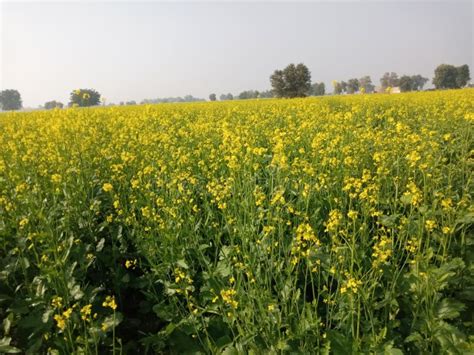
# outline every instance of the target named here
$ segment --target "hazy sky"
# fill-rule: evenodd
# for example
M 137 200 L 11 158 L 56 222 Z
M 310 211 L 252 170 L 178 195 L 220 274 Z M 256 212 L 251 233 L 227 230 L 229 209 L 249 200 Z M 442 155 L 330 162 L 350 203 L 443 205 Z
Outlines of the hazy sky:
M 331 92 L 331 81 L 370 75 L 377 86 L 384 71 L 394 71 L 400 74 L 421 74 L 431 79 L 435 68 L 439 63 L 468 64 L 474 78 L 473 47 L 473 1 L 446 0 L 434 2 L 423 1 L 291 2 L 190 2 L 186 3 L 156 2 L 3 2 L 0 6 L 0 89 L 14 88 L 20 91 L 25 106 L 35 107 L 53 99 L 67 103 L 70 92 L 76 88 L 95 88 L 110 102 L 160 97 L 192 95 L 206 99 L 212 91 L 218 95 L 229 92 L 235 94 L 248 89 L 270 89 L 269 77 L 273 71 L 290 63 L 304 62 L 312 72 L 312 81 L 324 81 Z

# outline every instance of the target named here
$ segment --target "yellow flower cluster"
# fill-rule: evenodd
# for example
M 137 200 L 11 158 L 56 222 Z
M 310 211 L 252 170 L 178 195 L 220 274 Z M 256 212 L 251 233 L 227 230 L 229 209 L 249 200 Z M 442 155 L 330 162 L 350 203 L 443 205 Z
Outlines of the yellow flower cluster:
M 113 296 L 106 296 L 106 298 L 102 304 L 103 307 L 106 307 L 110 308 L 115 311 L 117 307 L 117 305 L 115 301 L 115 297 Z

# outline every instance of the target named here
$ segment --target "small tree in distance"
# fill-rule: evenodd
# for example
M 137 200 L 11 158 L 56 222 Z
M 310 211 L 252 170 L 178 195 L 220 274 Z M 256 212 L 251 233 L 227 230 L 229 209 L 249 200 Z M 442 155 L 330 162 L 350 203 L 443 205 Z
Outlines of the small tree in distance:
M 10 89 L 5 89 L 7 90 L 0 91 L 0 108 L 3 110 L 7 111 L 14 110 L 18 110 L 22 108 L 22 102 L 20 93 L 16 90 Z
M 86 107 L 99 105 L 101 96 L 96 90 L 92 89 L 78 89 L 71 92 L 70 97 L 70 101 L 69 106 L 73 106 Z
M 301 63 L 297 65 L 289 64 L 284 70 L 275 70 L 273 74 L 271 75 L 270 80 L 273 91 L 276 97 L 285 97 L 290 98 L 307 96 L 310 92 L 311 86 L 311 75 L 309 69 L 303 64 Z
M 321 96 L 325 95 L 325 85 L 322 81 L 321 83 L 316 83 L 312 84 L 311 88 L 310 95 L 315 96 Z
M 44 108 L 48 110 L 51 109 L 58 108 L 62 108 L 65 106 L 60 102 L 58 102 L 54 100 L 53 101 L 49 101 L 44 104 Z
M 209 100 L 212 101 L 216 101 L 216 95 L 217 94 L 213 93 L 209 95 Z

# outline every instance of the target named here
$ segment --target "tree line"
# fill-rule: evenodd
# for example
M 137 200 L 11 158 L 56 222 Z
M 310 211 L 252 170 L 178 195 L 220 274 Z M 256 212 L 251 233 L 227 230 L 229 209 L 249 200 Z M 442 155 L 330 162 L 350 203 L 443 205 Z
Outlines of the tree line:
M 222 94 L 218 97 L 221 101 L 237 99 L 243 100 L 248 99 L 280 97 L 281 98 L 288 98 L 325 95 L 326 91 L 324 82 L 311 82 L 311 73 L 306 65 L 300 64 L 290 64 L 283 69 L 276 69 L 270 77 L 271 90 L 262 91 L 254 90 L 245 90 L 235 97 L 232 93 Z M 435 70 L 432 82 L 436 89 L 453 89 L 466 87 L 471 79 L 468 65 L 455 66 L 441 63 Z M 380 79 L 380 90 L 388 92 L 397 87 L 402 92 L 421 91 L 429 79 L 419 75 L 403 75 L 399 77 L 396 72 L 386 72 Z M 358 78 L 352 78 L 345 81 L 333 81 L 334 94 L 373 93 L 376 88 L 369 75 Z M 84 107 L 95 106 L 105 102 L 100 93 L 93 89 L 78 89 L 71 92 L 68 107 Z M 0 90 L 0 109 L 5 111 L 22 109 L 22 101 L 20 93 L 13 89 Z M 188 102 L 205 101 L 204 99 L 196 98 L 191 95 L 183 97 L 149 99 L 143 100 L 140 104 L 176 102 Z M 63 103 L 54 100 L 44 103 L 44 109 L 64 108 Z M 217 95 L 213 93 L 209 95 L 209 101 L 217 101 Z M 133 105 L 137 103 L 133 101 L 120 102 L 120 105 Z

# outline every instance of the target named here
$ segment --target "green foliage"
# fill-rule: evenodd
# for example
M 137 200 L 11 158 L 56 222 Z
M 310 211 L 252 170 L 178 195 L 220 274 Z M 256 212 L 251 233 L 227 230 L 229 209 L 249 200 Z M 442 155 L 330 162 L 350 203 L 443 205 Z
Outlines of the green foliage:
M 394 72 L 388 73 L 390 72 L 386 72 L 380 80 L 381 86 L 383 90 L 387 89 L 389 87 L 395 87 L 399 86 L 399 81 L 398 74 L 397 74 Z
M 228 95 L 224 94 L 220 95 L 220 100 L 222 101 L 229 100 L 233 100 L 234 98 L 232 94 L 230 93 L 226 94 Z
M 246 90 L 248 91 L 244 91 L 239 94 L 238 98 L 242 100 L 249 99 L 254 99 L 259 98 L 259 93 L 258 91 L 250 90 Z
M 351 94 L 355 93 L 359 90 L 360 84 L 359 85 L 359 80 L 355 78 L 351 79 L 349 79 L 347 83 L 347 93 Z
M 359 82 L 360 90 L 362 90 L 366 93 L 371 93 L 374 91 L 375 87 L 372 83 L 371 77 L 369 76 L 365 76 L 361 78 L 360 77 Z
M 437 89 L 447 89 L 460 88 L 466 86 L 470 79 L 469 69 L 468 65 L 463 65 L 459 67 L 456 67 L 452 65 L 444 64 L 440 64 L 435 70 L 435 76 L 433 79 L 433 83 Z
M 474 248 L 471 165 L 473 89 L 396 95 L 360 95 L 282 100 L 261 100 L 212 104 L 156 105 L 0 114 L 0 280 L 0 353 L 53 354 L 222 354 L 410 354 L 466 354 L 473 351 L 474 273 Z
M 96 90 L 92 89 L 78 89 L 71 92 L 69 106 L 87 107 L 99 105 L 101 96 Z
M 49 109 L 59 108 L 63 108 L 64 105 L 60 102 L 53 100 L 54 101 L 49 101 L 44 104 L 44 108 L 48 110 Z
M 284 70 L 277 70 L 270 76 L 271 86 L 276 97 L 288 97 L 286 98 L 305 97 L 310 93 L 311 87 L 311 75 L 309 69 L 303 64 L 302 63 L 295 65 L 290 63 Z
M 216 101 L 216 95 L 217 94 L 213 93 L 209 95 L 209 100 L 212 101 Z
M 4 110 L 5 111 L 18 110 L 22 108 L 22 102 L 20 94 L 17 90 L 9 89 L 5 89 L 7 90 L 0 91 L 0 109 Z
M 322 81 L 321 83 L 316 83 L 312 84 L 310 92 L 311 97 L 312 96 L 321 96 L 325 95 L 325 85 Z

